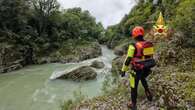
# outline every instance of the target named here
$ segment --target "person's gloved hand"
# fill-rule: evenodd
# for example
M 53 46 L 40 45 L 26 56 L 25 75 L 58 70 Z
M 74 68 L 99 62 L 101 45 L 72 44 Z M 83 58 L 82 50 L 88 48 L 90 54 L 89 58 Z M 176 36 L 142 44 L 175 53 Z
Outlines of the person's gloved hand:
M 125 71 L 121 71 L 120 75 L 122 76 L 120 77 L 125 77 Z

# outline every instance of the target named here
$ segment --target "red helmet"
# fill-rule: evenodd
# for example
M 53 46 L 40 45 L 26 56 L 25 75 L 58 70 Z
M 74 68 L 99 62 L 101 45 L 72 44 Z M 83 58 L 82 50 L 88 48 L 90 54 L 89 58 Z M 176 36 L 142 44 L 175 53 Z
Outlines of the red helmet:
M 140 26 L 136 26 L 132 31 L 132 35 L 134 39 L 135 38 L 141 35 L 142 36 L 144 36 L 144 28 Z

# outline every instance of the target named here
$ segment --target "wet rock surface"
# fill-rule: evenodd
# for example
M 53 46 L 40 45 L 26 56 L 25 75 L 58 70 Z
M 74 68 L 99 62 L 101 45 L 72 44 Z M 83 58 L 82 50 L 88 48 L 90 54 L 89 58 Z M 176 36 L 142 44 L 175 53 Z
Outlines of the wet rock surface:
M 91 67 L 98 69 L 104 68 L 105 64 L 101 61 L 94 60 L 96 61 L 92 62 Z
M 97 75 L 97 74 L 93 68 L 89 66 L 83 66 L 78 68 L 77 68 L 73 70 L 70 72 L 66 73 L 58 78 L 59 79 L 71 79 L 75 81 L 90 80 L 95 79 Z

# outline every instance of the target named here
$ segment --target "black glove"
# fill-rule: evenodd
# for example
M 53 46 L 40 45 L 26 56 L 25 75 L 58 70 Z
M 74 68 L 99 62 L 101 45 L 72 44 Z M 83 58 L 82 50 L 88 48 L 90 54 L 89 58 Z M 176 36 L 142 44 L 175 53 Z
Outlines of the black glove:
M 121 71 L 120 75 L 122 76 L 120 77 L 125 77 L 125 71 Z

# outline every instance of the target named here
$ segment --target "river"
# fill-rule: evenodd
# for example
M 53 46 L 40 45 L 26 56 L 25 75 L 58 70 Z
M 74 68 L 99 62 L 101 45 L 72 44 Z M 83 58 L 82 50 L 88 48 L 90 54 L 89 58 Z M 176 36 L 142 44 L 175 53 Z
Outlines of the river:
M 91 98 L 95 96 L 101 95 L 101 89 L 104 79 L 105 75 L 110 73 L 112 60 L 115 56 L 111 50 L 104 46 L 102 46 L 102 51 L 103 55 L 100 57 L 78 63 L 73 64 L 62 64 L 56 63 L 50 64 L 38 65 L 28 66 L 20 70 L 0 75 L 0 110 L 60 110 L 60 105 L 64 101 L 70 99 L 71 99 L 75 96 L 73 96 L 74 91 L 81 91 L 83 95 L 87 96 Z M 97 79 L 95 80 L 80 82 L 74 82 L 70 80 L 50 80 L 50 77 L 57 72 L 63 71 L 70 68 L 77 66 L 81 64 L 88 63 L 92 60 L 97 60 L 95 59 L 99 60 L 103 61 L 105 63 L 105 67 L 101 70 L 97 70 L 98 74 Z

